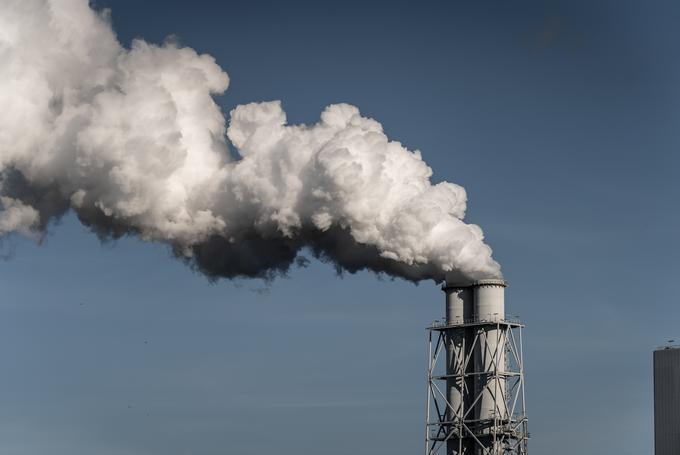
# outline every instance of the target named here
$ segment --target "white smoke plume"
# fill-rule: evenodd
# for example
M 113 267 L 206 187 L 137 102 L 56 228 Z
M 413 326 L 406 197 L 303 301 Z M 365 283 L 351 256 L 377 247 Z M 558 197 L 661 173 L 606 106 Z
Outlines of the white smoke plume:
M 267 279 L 286 272 L 305 250 L 334 264 L 339 271 L 373 270 L 416 281 L 426 279 L 441 280 L 447 272 L 469 279 L 501 276 L 479 226 L 464 223 L 467 196 L 463 187 L 450 183 L 431 184 L 431 172 L 418 151 L 412 152 L 386 137 L 379 122 L 362 116 L 356 107 L 344 104 L 327 106 L 316 125 L 288 125 L 279 101 L 242 105 L 232 110 L 229 125 L 213 97 L 225 92 L 230 79 L 211 57 L 169 42 L 159 46 L 136 39 L 128 50 L 117 41 L 106 12 L 93 11 L 86 0 L 3 0 L 0 4 L 0 236 L 13 232 L 39 237 L 52 221 L 71 210 L 102 239 L 136 234 L 145 240 L 168 244 L 177 255 L 211 278 L 256 277 Z M 231 158 L 227 136 L 240 157 Z

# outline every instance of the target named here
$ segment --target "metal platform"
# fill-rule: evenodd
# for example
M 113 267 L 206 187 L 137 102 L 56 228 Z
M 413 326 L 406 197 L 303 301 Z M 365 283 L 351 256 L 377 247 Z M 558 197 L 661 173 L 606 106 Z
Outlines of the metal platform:
M 440 331 L 455 328 L 460 328 L 492 325 L 505 326 L 513 328 L 521 328 L 526 327 L 517 319 L 501 319 L 497 320 L 477 319 L 470 319 L 458 321 L 455 320 L 451 322 L 435 320 L 427 329 L 430 330 Z

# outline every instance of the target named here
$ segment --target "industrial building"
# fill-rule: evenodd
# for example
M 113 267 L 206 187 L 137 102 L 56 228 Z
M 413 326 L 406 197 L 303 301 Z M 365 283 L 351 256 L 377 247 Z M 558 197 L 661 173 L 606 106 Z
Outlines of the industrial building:
M 526 455 L 528 438 L 524 393 L 524 368 L 522 348 L 522 325 L 517 319 L 506 316 L 504 294 L 507 282 L 496 279 L 486 279 L 465 286 L 447 281 L 443 287 L 446 297 L 446 318 L 442 321 L 436 321 L 429 329 L 428 393 L 426 417 L 425 455 L 444 453 L 448 455 Z
M 680 455 L 680 346 L 668 346 L 654 351 L 653 357 L 654 379 L 654 435 L 655 455 Z

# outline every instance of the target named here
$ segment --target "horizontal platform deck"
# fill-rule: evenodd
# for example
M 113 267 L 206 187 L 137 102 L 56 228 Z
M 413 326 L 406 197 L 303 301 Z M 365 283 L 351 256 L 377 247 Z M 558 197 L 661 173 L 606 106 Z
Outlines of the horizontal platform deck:
M 469 319 L 471 320 L 435 321 L 426 329 L 436 331 L 441 331 L 456 328 L 474 327 L 483 326 L 499 326 L 513 328 L 521 328 L 526 327 L 517 319 L 500 319 L 496 320 L 490 319 Z

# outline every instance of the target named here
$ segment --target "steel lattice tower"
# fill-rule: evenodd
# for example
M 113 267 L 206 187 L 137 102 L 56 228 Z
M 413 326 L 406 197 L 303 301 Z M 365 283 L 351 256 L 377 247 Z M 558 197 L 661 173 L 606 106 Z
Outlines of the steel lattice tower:
M 505 280 L 481 280 L 469 286 L 446 285 L 442 288 L 446 294 L 446 320 L 434 322 L 429 331 L 428 393 L 426 423 L 426 455 L 440 453 L 448 455 L 526 455 L 528 438 L 524 388 L 524 369 L 522 347 L 522 325 L 518 320 L 505 317 L 504 300 Z

